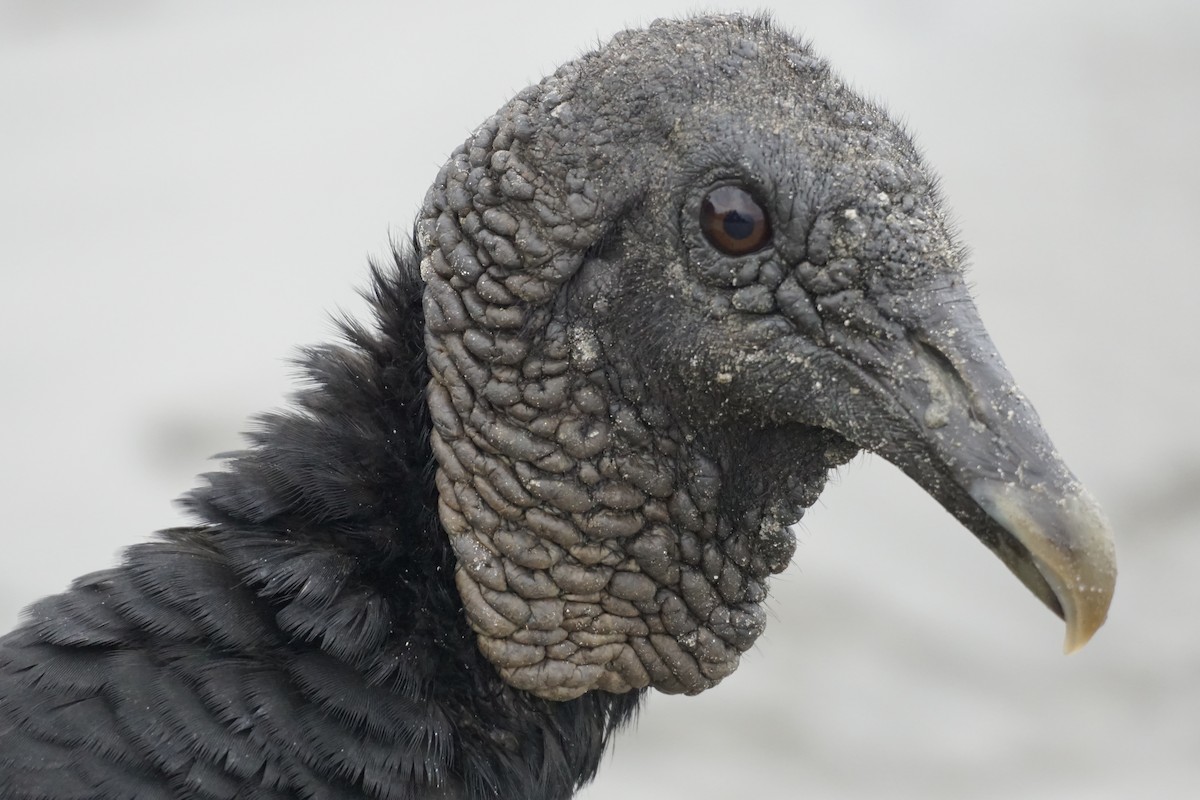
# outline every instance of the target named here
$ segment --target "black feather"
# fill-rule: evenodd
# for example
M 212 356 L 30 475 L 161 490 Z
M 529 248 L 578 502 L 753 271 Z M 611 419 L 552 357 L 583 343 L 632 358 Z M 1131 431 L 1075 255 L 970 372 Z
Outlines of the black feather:
M 310 384 L 297 398 L 295 410 L 264 416 L 248 450 L 231 456 L 227 470 L 214 474 L 184 501 L 203 524 L 162 532 L 158 541 L 129 548 L 121 567 L 77 580 L 69 591 L 33 605 L 23 626 L 0 642 L 0 799 L 189 797 L 564 798 L 593 773 L 610 732 L 630 718 L 640 696 L 598 694 L 560 705 L 508 688 L 479 653 L 450 579 L 454 558 L 433 514 L 433 468 L 423 396 L 428 379 L 422 341 L 421 286 L 412 249 L 397 250 L 393 267 L 372 270 L 378 333 L 346 324 L 343 344 L 307 351 L 303 367 Z
M 0 639 L 0 800 L 310 798 L 563 800 L 592 778 L 611 734 L 633 717 L 646 688 L 697 694 L 729 676 L 765 628 L 767 579 L 789 565 L 796 543 L 789 528 L 817 498 L 829 472 L 866 445 L 903 468 L 1001 557 L 1038 597 L 1067 618 L 1071 642 L 1082 643 L 1105 618 L 1115 576 L 1110 535 L 1004 368 L 963 289 L 961 256 L 933 181 L 906 135 L 877 108 L 853 95 L 802 45 L 760 19 L 735 16 L 654 23 L 568 65 L 516 96 L 454 152 L 427 195 L 412 243 L 394 249 L 394 264 L 372 268 L 373 325 L 343 321 L 341 342 L 305 350 L 298 362 L 305 382 L 291 409 L 261 416 L 245 448 L 183 500 L 196 522 L 126 551 L 119 567 L 90 575 L 31 607 L 21 627 Z M 710 199 L 732 189 L 741 200 L 720 213 Z M 755 240 L 737 243 L 748 219 Z

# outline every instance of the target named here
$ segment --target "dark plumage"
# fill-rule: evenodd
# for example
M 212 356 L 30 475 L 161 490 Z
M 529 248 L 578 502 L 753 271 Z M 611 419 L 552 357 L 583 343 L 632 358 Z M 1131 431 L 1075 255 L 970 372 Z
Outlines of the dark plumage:
M 907 137 L 876 108 L 853 96 L 809 50 L 757 18 L 721 17 L 662 23 L 618 38 L 521 93 L 456 151 L 431 188 L 412 244 L 373 274 L 374 326 L 346 325 L 345 341 L 306 353 L 308 383 L 291 410 L 265 416 L 247 448 L 184 500 L 198 522 L 127 550 L 121 566 L 87 576 L 30 608 L 24 625 L 0 640 L 0 798 L 565 798 L 593 776 L 609 735 L 632 717 L 644 689 L 697 693 L 726 677 L 763 629 L 766 578 L 788 565 L 795 545 L 788 528 L 817 497 L 828 471 L 865 446 L 899 464 L 1003 559 L 1032 591 L 1068 621 L 1068 646 L 1080 646 L 1103 621 L 1115 576 L 1109 534 L 992 351 L 961 280 L 961 253 L 947 229 L 936 188 Z

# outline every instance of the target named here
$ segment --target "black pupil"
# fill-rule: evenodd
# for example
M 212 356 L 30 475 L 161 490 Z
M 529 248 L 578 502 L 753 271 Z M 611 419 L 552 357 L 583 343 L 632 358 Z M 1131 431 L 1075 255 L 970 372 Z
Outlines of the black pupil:
M 730 210 L 724 215 L 723 224 L 724 232 L 733 239 L 738 240 L 743 240 L 749 237 L 753 234 L 755 227 L 755 220 L 735 210 Z
M 764 210 L 746 189 L 735 185 L 722 185 L 713 189 L 705 196 L 700 209 L 699 222 L 703 233 L 708 242 L 720 252 L 732 256 L 741 256 L 763 248 L 770 240 L 770 226 Z

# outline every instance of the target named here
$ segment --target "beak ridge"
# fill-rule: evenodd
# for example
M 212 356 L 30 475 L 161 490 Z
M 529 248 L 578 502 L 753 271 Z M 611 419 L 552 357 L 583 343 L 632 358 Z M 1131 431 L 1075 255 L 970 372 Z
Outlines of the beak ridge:
M 899 466 L 992 550 L 1032 593 L 1066 622 L 1065 651 L 1071 653 L 1085 645 L 1106 619 L 1117 577 L 1112 532 L 1100 509 L 1059 456 L 1030 403 L 1019 390 L 991 342 L 966 291 L 957 284 L 940 292 L 929 292 L 896 305 L 908 309 L 907 332 L 877 347 L 878 357 L 858 367 L 864 377 L 852 403 L 843 397 L 827 406 L 828 423 L 815 420 Z

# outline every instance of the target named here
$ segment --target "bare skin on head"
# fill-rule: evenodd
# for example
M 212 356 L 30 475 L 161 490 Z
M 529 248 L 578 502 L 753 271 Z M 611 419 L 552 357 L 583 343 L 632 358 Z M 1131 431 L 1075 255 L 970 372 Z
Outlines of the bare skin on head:
M 1035 595 L 1067 620 L 1069 649 L 1082 645 L 1103 622 L 1116 580 L 1111 537 L 1099 511 L 1063 463 L 987 337 L 963 282 L 963 255 L 948 226 L 934 181 L 905 133 L 878 108 L 852 94 L 808 48 L 756 19 L 706 17 L 627 33 L 518 95 L 454 154 L 427 198 L 419 229 L 440 518 L 458 557 L 456 583 L 482 650 L 511 685 L 551 699 L 570 699 L 590 690 L 700 692 L 729 675 L 763 629 L 767 577 L 787 567 L 795 546 L 789 527 L 818 496 L 828 471 L 866 447 L 898 465 L 989 546 Z
M 789 528 L 819 496 L 829 471 L 865 448 L 895 462 L 982 541 L 1067 624 L 1069 649 L 1083 645 L 1104 620 L 1116 580 L 1111 536 L 1096 506 L 1066 468 L 990 343 L 964 285 L 962 261 L 930 175 L 905 135 L 877 108 L 852 95 L 807 48 L 758 19 L 709 16 L 626 33 L 518 95 L 451 157 L 427 197 L 415 239 L 371 275 L 372 321 L 343 323 L 341 340 L 303 351 L 304 384 L 289 407 L 260 417 L 245 449 L 232 454 L 183 499 L 194 521 L 124 550 L 121 560 L 32 605 L 19 627 L 0 637 L 0 800 L 48 800 L 89 797 L 565 799 L 593 777 L 615 731 L 633 720 L 646 689 L 699 693 L 728 676 L 764 629 L 768 578 L 789 565 L 796 545 Z

